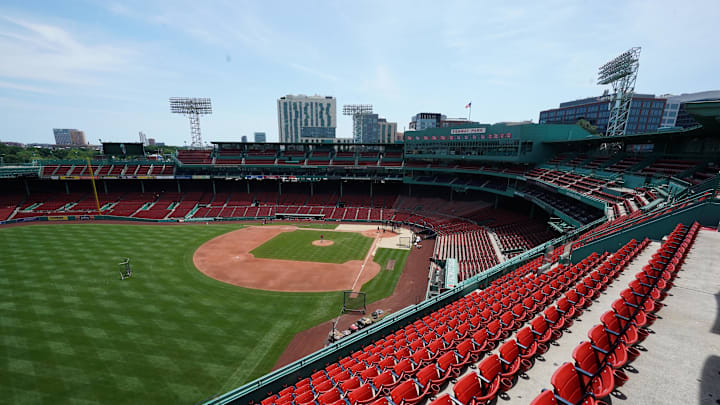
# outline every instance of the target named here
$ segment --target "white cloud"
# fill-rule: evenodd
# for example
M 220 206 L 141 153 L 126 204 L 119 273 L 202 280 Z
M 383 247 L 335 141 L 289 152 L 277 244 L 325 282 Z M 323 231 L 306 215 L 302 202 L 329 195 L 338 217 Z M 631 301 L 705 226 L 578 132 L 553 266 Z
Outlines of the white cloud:
M 8 89 L 13 90 L 17 90 L 27 92 L 45 94 L 54 94 L 55 92 L 43 87 L 36 86 L 10 82 L 4 81 L 0 81 L 0 88 Z
M 82 39 L 59 26 L 31 20 L 5 16 L 0 19 L 0 53 L 6 61 L 0 65 L 0 76 L 17 80 L 30 80 L 69 84 L 97 84 L 101 82 L 99 74 L 116 73 L 132 68 L 131 60 L 138 52 L 127 46 L 108 44 L 95 44 L 86 39 Z

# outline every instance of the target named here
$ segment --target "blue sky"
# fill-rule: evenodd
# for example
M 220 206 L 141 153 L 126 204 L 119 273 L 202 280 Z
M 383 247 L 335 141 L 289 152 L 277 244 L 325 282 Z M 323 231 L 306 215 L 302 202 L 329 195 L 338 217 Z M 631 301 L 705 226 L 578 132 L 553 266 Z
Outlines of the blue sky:
M 288 94 L 316 94 L 336 96 L 338 104 L 368 103 L 402 130 L 416 112 L 442 112 L 451 117 L 466 116 L 465 105 L 472 100 L 472 118 L 485 123 L 537 119 L 539 111 L 563 101 L 601 94 L 602 88 L 594 84 L 598 66 L 632 46 L 643 46 L 636 91 L 660 94 L 720 89 L 720 44 L 717 40 L 720 4 L 717 0 L 669 1 L 447 1 L 304 1 L 93 1 L 3 1 L 0 7 L 0 141 L 52 142 L 52 127 L 84 129 L 89 140 L 137 141 L 138 130 L 169 144 L 181 145 L 190 138 L 187 118 L 170 114 L 167 99 L 172 96 L 212 97 L 214 114 L 201 119 L 204 141 L 230 141 L 257 131 L 267 132 L 270 140 L 277 140 L 276 98 Z M 351 136 L 351 118 L 338 116 L 338 136 Z

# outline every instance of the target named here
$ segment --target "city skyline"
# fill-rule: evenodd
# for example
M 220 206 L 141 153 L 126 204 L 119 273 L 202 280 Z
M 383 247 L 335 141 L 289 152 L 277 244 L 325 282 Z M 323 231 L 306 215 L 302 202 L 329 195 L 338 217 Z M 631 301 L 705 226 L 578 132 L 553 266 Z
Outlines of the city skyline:
M 191 140 L 186 122 L 166 112 L 168 96 L 212 97 L 215 113 L 202 122 L 204 141 L 230 141 L 255 132 L 265 132 L 269 141 L 278 141 L 276 100 L 286 94 L 321 94 L 335 97 L 339 104 L 370 103 L 402 132 L 418 112 L 439 112 L 453 118 L 466 116 L 465 105 L 472 101 L 474 121 L 488 123 L 537 119 L 538 113 L 563 101 L 600 95 L 604 88 L 595 84 L 598 67 L 631 46 L 643 46 L 636 91 L 642 93 L 679 94 L 720 88 L 716 71 L 720 61 L 714 42 L 714 21 L 720 19 L 720 5 L 713 1 L 694 2 L 692 6 L 669 2 L 634 1 L 618 4 L 519 3 L 507 6 L 486 2 L 454 2 L 431 8 L 432 3 L 375 2 L 347 4 L 323 3 L 311 8 L 294 5 L 275 7 L 261 3 L 209 3 L 156 1 L 108 3 L 91 0 L 63 4 L 43 1 L 31 3 L 9 0 L 0 7 L 0 49 L 8 62 L 0 64 L 0 102 L 5 118 L 0 125 L 0 141 L 52 143 L 52 128 L 83 128 L 89 142 L 135 140 L 139 131 L 168 144 L 181 145 Z M 337 137 L 352 137 L 352 118 L 337 117 Z

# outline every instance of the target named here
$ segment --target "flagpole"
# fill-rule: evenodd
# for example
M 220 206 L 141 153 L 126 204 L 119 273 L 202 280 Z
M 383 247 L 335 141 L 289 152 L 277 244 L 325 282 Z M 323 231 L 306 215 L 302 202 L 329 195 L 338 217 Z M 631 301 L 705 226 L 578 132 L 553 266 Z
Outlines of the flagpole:
M 471 102 L 469 106 L 468 121 L 470 121 L 471 114 L 472 108 Z

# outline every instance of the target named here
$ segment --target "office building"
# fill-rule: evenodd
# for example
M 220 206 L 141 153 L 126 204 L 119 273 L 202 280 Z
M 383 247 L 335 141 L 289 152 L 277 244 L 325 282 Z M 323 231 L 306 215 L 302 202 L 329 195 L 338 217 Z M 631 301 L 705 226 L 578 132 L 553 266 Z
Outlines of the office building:
M 287 95 L 277 100 L 278 123 L 278 130 L 279 142 L 300 142 L 301 138 L 319 138 L 330 139 L 335 138 L 337 125 L 336 106 L 336 98 L 329 96 L 323 96 Z
M 699 124 L 685 111 L 684 106 L 686 102 L 701 101 L 711 101 L 720 100 L 720 89 L 713 91 L 708 91 L 693 93 L 685 93 L 678 95 L 663 95 L 667 100 L 665 109 L 662 118 L 660 126 L 662 128 L 680 127 L 687 128 Z
M 266 133 L 264 132 L 254 132 L 254 142 L 259 143 L 263 143 L 267 142 L 266 137 Z
M 53 131 L 56 145 L 86 145 L 87 143 L 84 132 L 76 129 L 59 129 L 55 128 Z
M 598 128 L 598 133 L 604 134 L 606 132 L 610 111 L 611 98 L 607 96 L 601 96 L 582 99 L 561 103 L 558 108 L 541 111 L 539 117 L 539 124 L 561 123 L 566 124 L 572 124 L 581 119 L 585 119 Z M 632 97 L 625 134 L 629 134 L 656 131 L 660 126 L 661 120 L 666 103 L 666 99 L 657 97 L 651 94 L 636 94 Z
M 446 115 L 438 113 L 418 113 L 411 118 L 411 122 L 409 124 L 409 130 L 422 130 L 432 128 L 443 128 L 460 126 L 474 124 L 479 124 L 478 122 L 472 121 L 465 118 L 447 118 Z
M 247 139 L 248 140 L 246 135 L 242 135 L 244 136 L 241 136 L 241 142 L 243 143 L 247 143 Z
M 393 122 L 389 122 L 375 113 L 364 113 L 353 116 L 353 139 L 355 143 L 394 143 L 397 138 L 397 123 Z
M 379 130 L 378 128 L 379 142 L 382 143 L 395 143 L 399 139 L 397 131 L 397 123 L 393 122 L 389 122 L 383 118 L 379 118 L 378 121 Z
M 409 129 L 412 130 L 418 130 L 418 131 L 431 128 L 439 128 L 443 119 L 446 118 L 444 115 L 437 113 L 418 113 L 411 118 L 411 122 L 409 124 Z

